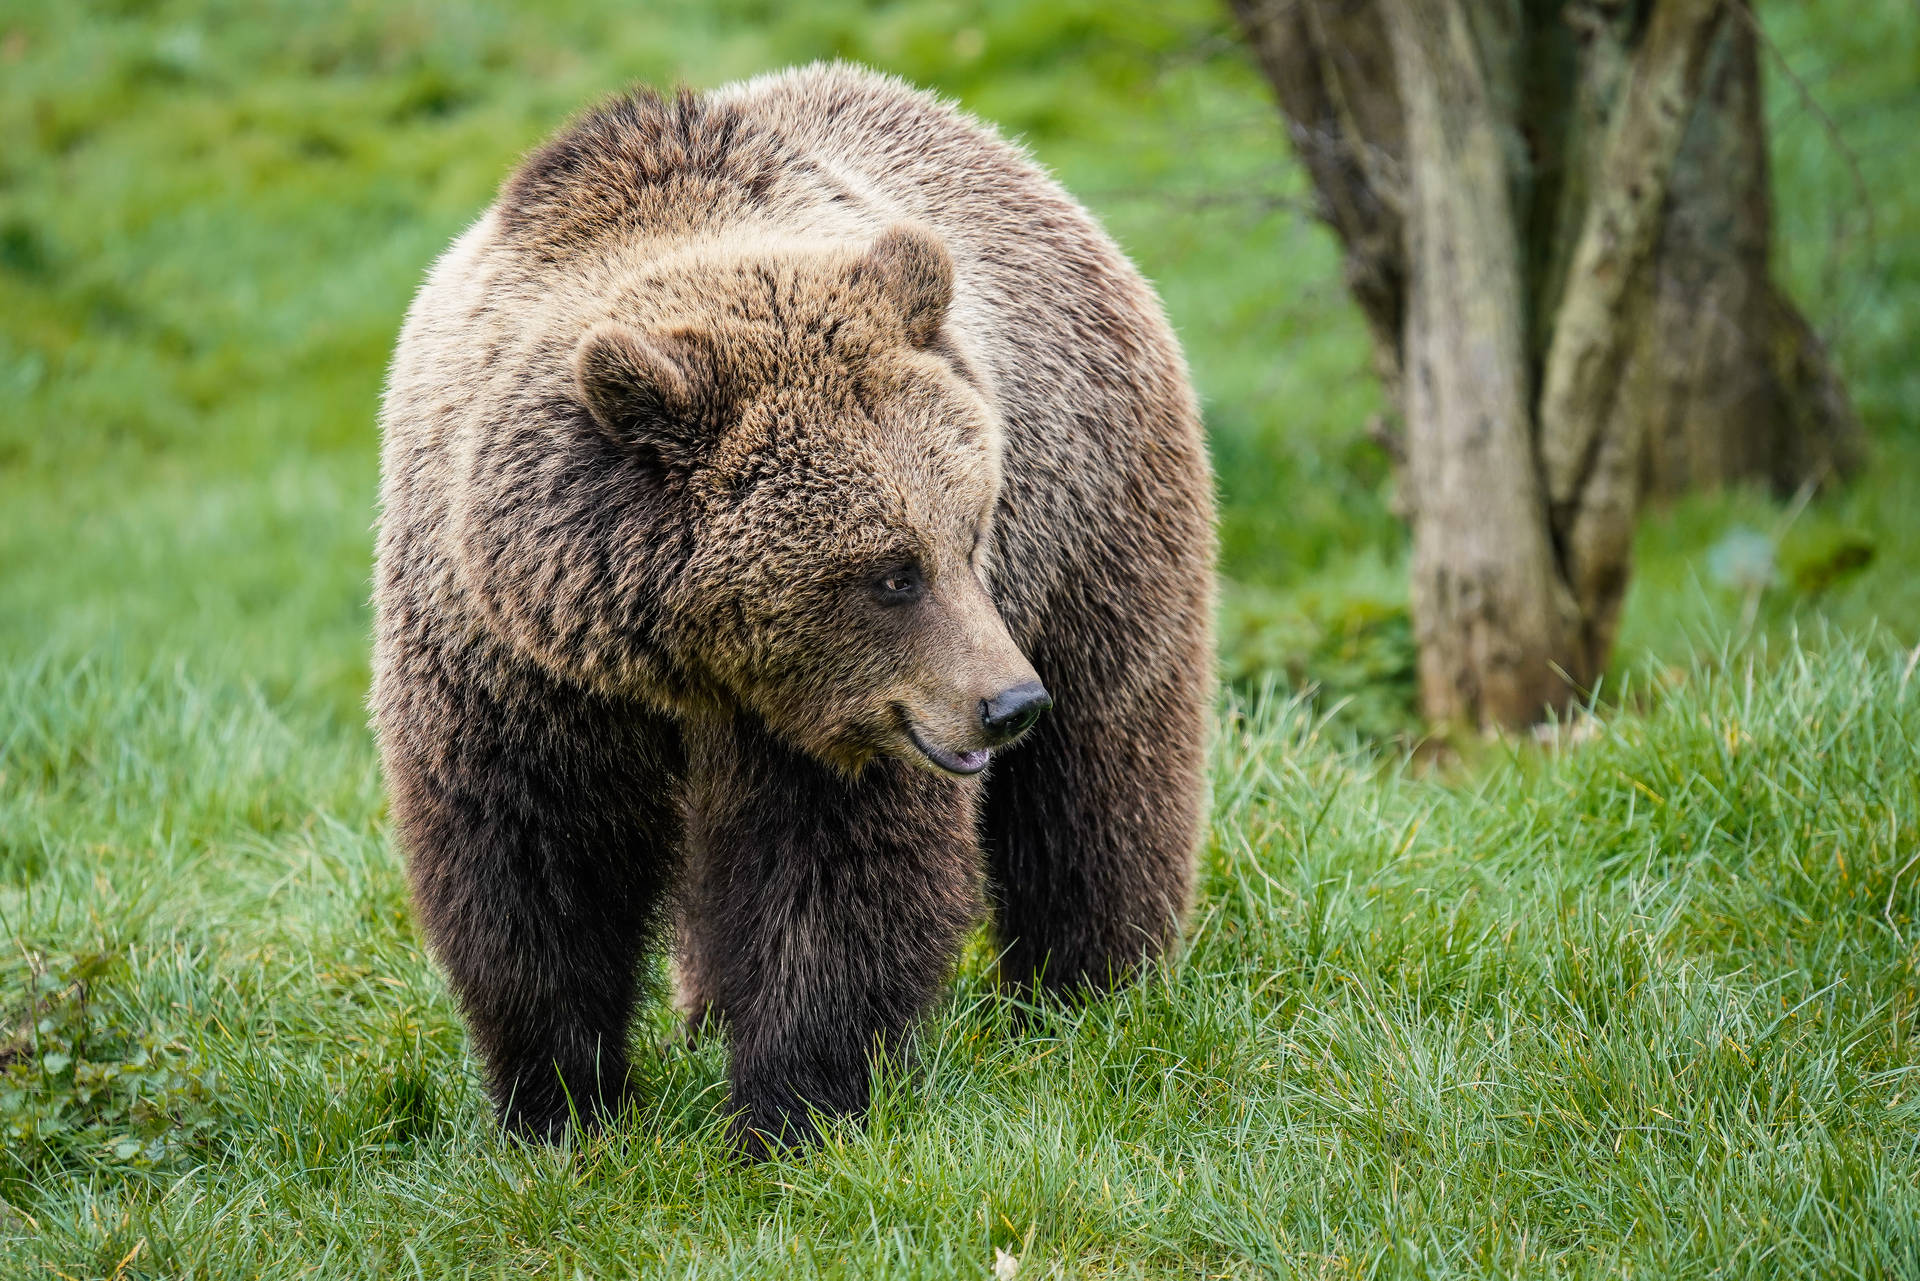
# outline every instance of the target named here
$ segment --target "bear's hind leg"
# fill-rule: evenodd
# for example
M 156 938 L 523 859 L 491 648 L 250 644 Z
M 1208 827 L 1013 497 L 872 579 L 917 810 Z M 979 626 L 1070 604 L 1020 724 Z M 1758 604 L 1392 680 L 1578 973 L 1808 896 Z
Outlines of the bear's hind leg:
M 418 918 L 458 1000 L 503 1126 L 516 1133 L 553 1140 L 577 1117 L 590 1126 L 619 1109 L 627 1090 L 627 1038 L 643 950 L 652 935 L 677 847 L 678 731 L 664 720 L 532 677 L 507 693 L 450 677 L 457 665 L 422 662 L 406 680 L 384 680 L 380 714 L 386 771 Z
M 812 1138 L 809 1107 L 827 1115 L 858 1115 L 868 1103 L 870 1065 L 877 1049 L 896 1055 L 918 1019 L 936 998 L 981 907 L 975 818 L 978 785 L 931 775 L 894 760 L 880 760 L 851 780 L 782 746 L 757 728 L 740 726 L 689 744 L 688 855 L 691 867 L 683 925 L 692 931 L 706 996 L 728 1032 L 736 1134 L 756 1154 Z

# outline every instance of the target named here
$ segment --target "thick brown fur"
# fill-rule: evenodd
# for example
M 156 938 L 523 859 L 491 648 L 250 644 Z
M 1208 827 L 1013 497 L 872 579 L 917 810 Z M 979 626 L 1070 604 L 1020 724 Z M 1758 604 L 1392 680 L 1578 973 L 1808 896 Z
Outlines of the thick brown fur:
M 408 316 L 386 392 L 373 708 L 418 917 L 457 994 L 505 1124 L 546 1137 L 620 1106 L 627 1088 L 627 1039 L 643 956 L 673 926 L 686 1008 L 725 1027 L 742 1138 L 755 1149 L 809 1135 L 808 1109 L 853 1115 L 865 1107 L 870 1055 L 898 1049 L 939 991 L 971 923 L 990 906 L 1008 981 L 1067 993 L 1116 982 L 1174 941 L 1190 893 L 1212 685 L 1212 484 L 1183 359 L 1152 292 L 1096 223 L 1020 152 L 965 115 L 892 79 L 837 64 L 781 73 L 701 96 L 624 95 L 587 114 L 526 160 L 493 207 L 438 263 Z M 1030 691 L 1037 676 L 1054 706 L 1015 746 L 982 730 L 997 691 Z

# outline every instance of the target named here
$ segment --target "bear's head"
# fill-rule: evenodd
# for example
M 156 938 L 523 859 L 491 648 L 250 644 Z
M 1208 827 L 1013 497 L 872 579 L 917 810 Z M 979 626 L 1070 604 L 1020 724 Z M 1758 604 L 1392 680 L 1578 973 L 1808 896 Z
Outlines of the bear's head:
M 675 513 L 680 562 L 659 615 L 674 659 L 806 753 L 849 771 L 887 755 L 956 775 L 974 774 L 1041 715 L 1050 699 L 989 595 L 987 576 L 1002 457 L 999 419 L 941 332 L 953 294 L 953 266 L 945 248 L 929 231 L 902 224 L 862 251 L 805 245 L 707 244 L 653 262 L 627 282 L 573 351 L 576 390 L 595 427 L 650 470 Z

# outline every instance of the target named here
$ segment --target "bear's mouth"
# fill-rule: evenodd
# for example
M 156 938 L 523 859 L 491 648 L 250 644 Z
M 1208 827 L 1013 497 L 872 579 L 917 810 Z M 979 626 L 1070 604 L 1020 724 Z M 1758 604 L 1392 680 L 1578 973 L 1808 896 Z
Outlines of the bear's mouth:
M 932 744 L 922 734 L 919 727 L 909 720 L 906 727 L 909 738 L 925 757 L 944 772 L 958 776 L 971 776 L 980 773 L 990 761 L 991 751 L 985 748 L 956 752 Z

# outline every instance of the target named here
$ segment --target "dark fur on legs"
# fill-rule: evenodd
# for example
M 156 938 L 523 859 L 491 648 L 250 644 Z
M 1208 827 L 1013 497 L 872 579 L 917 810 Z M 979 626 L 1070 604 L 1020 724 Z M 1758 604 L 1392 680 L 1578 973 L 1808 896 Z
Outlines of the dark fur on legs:
M 406 705 L 390 709 L 394 723 L 433 726 L 435 735 L 388 735 L 385 765 L 399 834 L 411 853 L 409 870 L 418 918 L 456 993 L 505 1128 L 531 1137 L 558 1138 L 574 1116 L 591 1125 L 620 1109 L 628 1090 L 626 1046 L 642 952 L 652 935 L 678 843 L 677 809 L 671 800 L 679 767 L 676 730 L 656 716 L 545 680 L 529 668 L 489 689 L 459 673 L 497 668 L 416 651 L 409 680 L 388 685 Z M 502 726 L 520 726 L 522 733 L 502 739 Z
M 785 747 L 748 721 L 692 746 L 688 830 L 691 878 L 682 928 L 695 931 L 703 969 L 699 981 L 730 1033 L 732 1100 L 739 1113 L 735 1132 L 755 1154 L 813 1137 L 808 1108 L 828 1116 L 860 1114 L 867 1105 L 871 1062 L 896 1057 L 914 1024 L 936 997 L 980 908 L 978 856 L 973 836 L 978 787 L 973 782 L 935 777 L 891 760 L 878 761 L 851 779 Z

